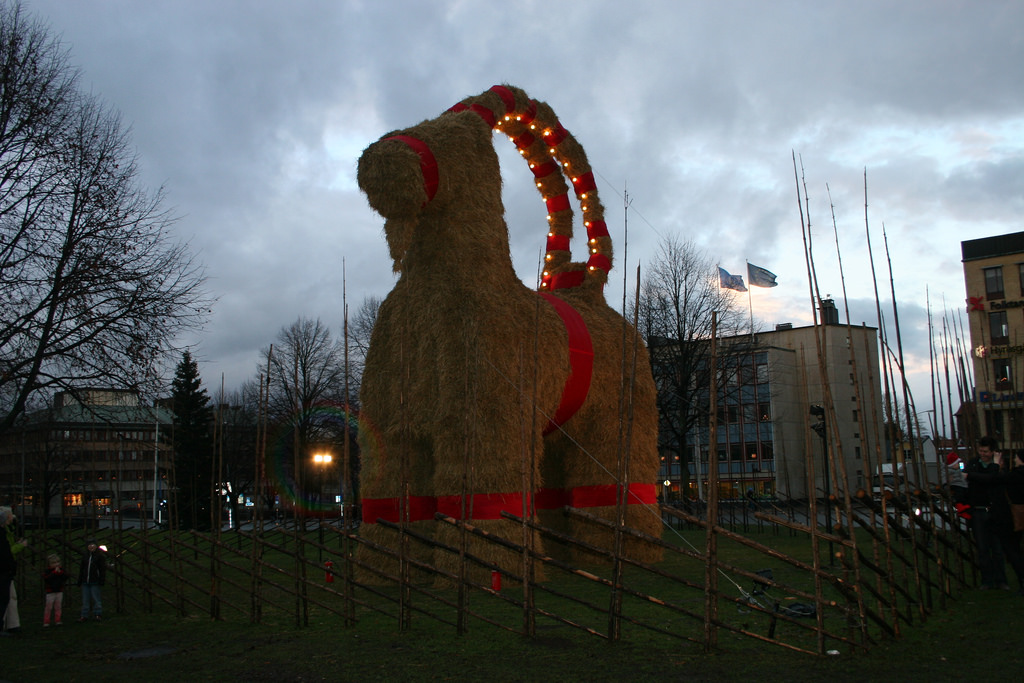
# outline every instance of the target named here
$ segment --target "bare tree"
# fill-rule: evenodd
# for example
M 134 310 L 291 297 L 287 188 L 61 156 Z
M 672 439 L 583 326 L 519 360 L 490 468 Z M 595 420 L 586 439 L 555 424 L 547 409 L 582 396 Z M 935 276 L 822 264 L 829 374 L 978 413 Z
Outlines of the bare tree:
M 237 529 L 243 521 L 238 497 L 255 499 L 257 472 L 254 459 L 257 447 L 258 385 L 254 382 L 247 382 L 237 391 L 217 394 L 214 418 L 217 424 L 216 433 L 216 442 L 214 446 L 219 482 L 226 498 L 227 507 L 232 511 L 232 522 Z
M 349 321 L 348 328 L 349 354 L 349 391 L 352 398 L 351 403 L 356 404 L 365 365 L 366 354 L 369 348 L 370 341 L 382 301 L 379 297 L 371 296 L 364 298 L 354 317 Z
M 273 347 L 269 371 L 265 363 L 258 370 L 265 377 L 269 377 L 268 417 L 277 434 L 288 434 L 291 438 L 279 438 L 268 446 L 273 452 L 269 455 L 277 460 L 277 472 L 294 478 L 293 486 L 305 495 L 314 472 L 317 477 L 331 482 L 340 481 L 340 457 L 344 442 L 346 411 L 343 343 L 334 339 L 326 326 L 318 320 L 300 318 L 290 326 L 281 330 Z M 309 461 L 314 451 L 330 451 L 334 457 L 329 466 L 315 470 Z M 264 359 L 268 356 L 268 349 L 263 352 Z
M 39 22 L 26 17 L 19 3 L 0 6 L 0 434 L 10 428 L 32 394 L 97 384 L 153 392 L 159 385 L 163 363 L 176 351 L 170 347 L 176 335 L 203 322 L 209 303 L 202 289 L 203 273 L 185 244 L 173 242 L 168 231 L 174 220 L 162 207 L 162 191 L 150 194 L 137 185 L 137 162 L 118 114 L 77 89 L 77 73 L 68 66 L 66 52 Z
M 712 329 L 712 312 L 718 312 L 719 336 L 735 335 L 743 326 L 743 314 L 732 293 L 719 287 L 716 264 L 691 240 L 671 235 L 661 240 L 655 259 L 647 265 L 639 300 L 638 327 L 650 350 L 652 369 L 659 394 L 659 450 L 667 457 L 677 458 L 682 467 L 684 481 L 688 479 L 686 437 L 688 430 L 708 421 L 708 388 L 710 384 L 710 348 L 708 342 Z

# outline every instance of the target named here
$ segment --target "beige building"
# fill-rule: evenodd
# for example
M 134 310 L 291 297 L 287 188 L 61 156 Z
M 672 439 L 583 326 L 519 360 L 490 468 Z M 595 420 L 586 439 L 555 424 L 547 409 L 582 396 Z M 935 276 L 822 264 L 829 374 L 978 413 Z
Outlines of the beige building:
M 1023 448 L 1022 423 L 1024 408 L 1024 386 L 1020 380 L 1024 371 L 1024 232 L 965 241 L 961 243 L 975 386 L 973 400 L 977 413 L 977 433 L 967 435 L 970 439 L 986 434 L 996 437 L 1003 447 Z
M 813 489 L 818 498 L 834 489 L 826 484 L 824 448 L 825 440 L 815 426 L 824 421 L 831 423 L 831 415 L 813 415 L 819 406 L 826 413 L 826 381 L 831 390 L 838 441 L 830 423 L 823 429 L 835 460 L 844 464 L 846 485 L 851 492 L 869 487 L 869 473 L 876 471 L 878 461 L 889 461 L 882 440 L 884 417 L 881 399 L 877 332 L 875 328 L 840 325 L 834 303 L 827 299 L 822 305 L 823 326 L 793 327 L 784 323 L 773 331 L 718 340 L 721 383 L 718 393 L 716 451 L 721 499 L 736 499 L 748 494 L 797 500 L 808 497 L 808 470 L 814 468 Z M 685 452 L 691 477 L 687 487 L 683 468 L 664 457 L 661 477 L 666 499 L 707 497 L 710 428 L 703 423 L 688 432 Z M 817 329 L 822 340 L 821 365 L 815 335 Z M 700 453 L 700 465 L 694 465 L 694 454 Z M 842 486 L 842 473 L 836 472 L 838 483 Z

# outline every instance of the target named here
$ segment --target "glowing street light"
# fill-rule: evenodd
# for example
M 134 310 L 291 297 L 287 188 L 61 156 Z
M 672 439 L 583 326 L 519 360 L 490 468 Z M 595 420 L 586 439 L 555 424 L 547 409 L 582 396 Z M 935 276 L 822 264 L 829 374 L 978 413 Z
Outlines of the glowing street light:
M 312 460 L 314 465 L 318 466 L 319 490 L 319 500 L 322 505 L 323 499 L 323 491 L 324 487 L 323 478 L 324 469 L 332 462 L 332 455 L 328 453 L 317 453 L 312 455 Z M 319 545 L 320 543 L 319 558 L 321 563 L 323 560 L 323 520 L 321 519 L 319 530 Z

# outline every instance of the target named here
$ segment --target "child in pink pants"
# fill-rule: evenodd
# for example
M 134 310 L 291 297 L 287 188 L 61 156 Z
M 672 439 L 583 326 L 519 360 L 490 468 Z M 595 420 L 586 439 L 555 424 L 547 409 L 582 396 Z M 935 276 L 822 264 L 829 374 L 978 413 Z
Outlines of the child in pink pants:
M 54 625 L 62 626 L 62 612 L 63 588 L 67 580 L 67 575 L 62 567 L 59 556 L 51 553 L 48 557 L 48 568 L 43 574 L 46 594 L 43 622 L 43 627 L 49 627 L 51 623 L 51 611 Z

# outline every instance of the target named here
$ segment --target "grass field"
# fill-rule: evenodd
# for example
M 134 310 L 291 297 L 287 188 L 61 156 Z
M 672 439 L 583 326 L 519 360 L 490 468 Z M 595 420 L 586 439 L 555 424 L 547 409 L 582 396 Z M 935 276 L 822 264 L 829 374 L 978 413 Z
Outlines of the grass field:
M 26 579 L 20 605 L 23 628 L 19 636 L 0 638 L 0 681 L 423 681 L 432 680 L 541 681 L 860 681 L 1024 680 L 1024 598 L 1000 591 L 955 590 L 942 608 L 936 599 L 923 619 L 917 609 L 908 609 L 909 624 L 901 619 L 898 639 L 871 628 L 872 644 L 867 649 L 836 641 L 826 646 L 839 654 L 819 656 L 797 652 L 727 630 L 719 630 L 718 647 L 708 654 L 700 643 L 665 635 L 649 627 L 703 636 L 702 623 L 627 595 L 623 611 L 648 625 L 622 624 L 622 640 L 612 641 L 539 615 L 533 639 L 508 631 L 522 624 L 522 612 L 512 604 L 472 591 L 466 598 L 472 611 L 507 628 L 471 616 L 462 635 L 456 630 L 458 593 L 452 589 L 432 589 L 428 595 L 413 593 L 410 627 L 402 632 L 386 588 L 375 602 L 380 611 L 358 607 L 356 623 L 347 627 L 337 609 L 338 595 L 317 592 L 324 575 L 310 571 L 308 622 L 299 627 L 302 613 L 283 580 L 262 590 L 267 601 L 260 624 L 250 624 L 244 544 L 239 543 L 237 576 L 230 577 L 231 563 L 222 562 L 220 621 L 209 618 L 209 598 L 199 590 L 211 586 L 204 556 L 196 550 L 180 567 L 193 589 L 183 613 L 162 599 L 146 600 L 127 582 L 105 587 L 105 620 L 77 624 L 79 591 L 72 586 L 66 595 L 65 626 L 41 628 L 42 594 Z M 607 592 L 600 584 L 554 573 L 547 582 L 559 594 L 537 595 L 538 606 L 598 631 L 607 632 Z M 814 587 L 806 575 L 745 547 L 723 542 L 721 560 L 749 570 L 772 569 L 776 581 L 799 590 Z M 704 592 L 648 573 L 626 577 L 639 594 L 655 594 L 684 609 L 702 613 Z M 724 599 L 719 606 L 721 620 L 740 630 L 766 635 L 772 619 Z M 765 532 L 754 539 L 788 554 L 806 557 L 810 548 L 805 537 Z M 154 548 L 146 580 L 170 596 L 174 569 Z M 702 585 L 704 565 L 682 555 L 666 557 L 662 568 Z M 816 646 L 813 630 L 780 620 L 777 637 L 788 642 Z M 23 571 L 34 577 L 36 559 L 56 539 L 36 539 L 35 554 L 23 560 Z M 743 593 L 733 585 L 750 587 L 748 579 L 722 573 L 720 586 L 724 595 Z M 825 618 L 829 631 L 848 636 L 848 620 L 830 611 Z M 137 558 L 138 543 L 118 556 L 122 572 Z M 520 589 L 506 585 L 501 593 L 513 597 Z M 276 561 L 287 567 L 292 557 L 284 553 Z M 306 550 L 318 562 L 320 549 Z M 126 538 L 109 539 L 127 548 Z M 691 531 L 692 543 L 704 537 Z M 369 603 L 371 594 L 356 595 Z M 594 566 L 596 575 L 608 569 Z

